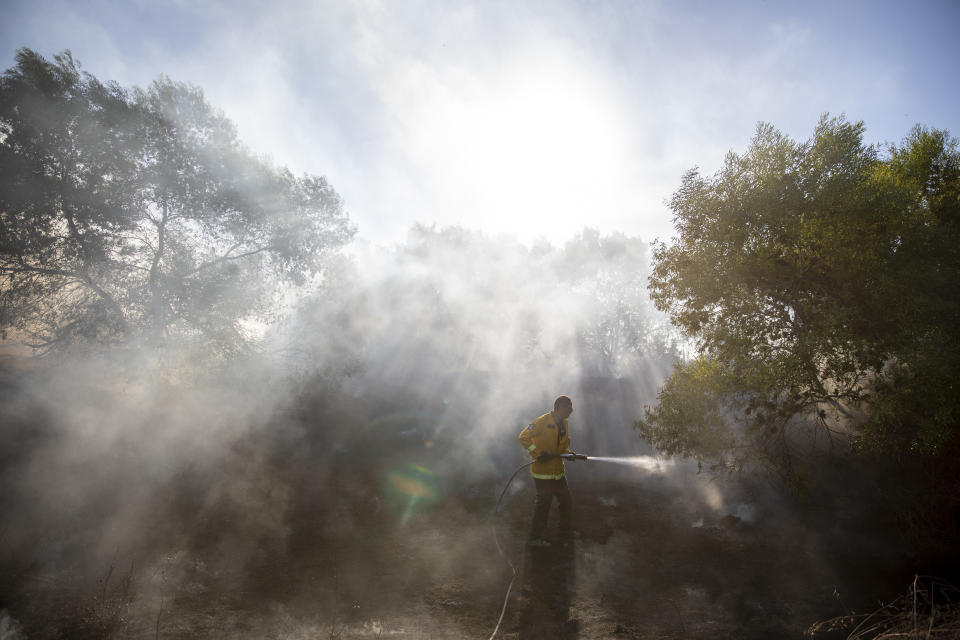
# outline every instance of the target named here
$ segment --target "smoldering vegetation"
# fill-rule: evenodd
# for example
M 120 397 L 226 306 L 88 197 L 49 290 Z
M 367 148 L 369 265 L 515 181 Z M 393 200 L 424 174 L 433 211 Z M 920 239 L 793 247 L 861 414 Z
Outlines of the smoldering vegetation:
M 489 514 L 497 484 L 524 458 L 514 439 L 527 420 L 546 410 L 559 390 L 578 398 L 578 448 L 617 454 L 643 451 L 629 425 L 675 357 L 670 330 L 650 308 L 644 290 L 646 247 L 637 240 L 587 231 L 560 248 L 545 244 L 531 248 L 465 230 L 414 228 L 407 242 L 394 248 L 358 250 L 355 259 L 342 261 L 323 285 L 299 303 L 285 323 L 269 328 L 256 354 L 210 363 L 168 347 L 164 352 L 112 349 L 37 361 L 8 358 L 4 381 L 3 537 L 6 606 L 29 634 L 137 634 L 149 626 L 178 633 L 177 607 L 257 592 L 268 607 L 276 589 L 289 596 L 320 575 L 323 586 L 315 614 L 329 624 L 372 588 L 386 604 L 409 595 L 405 580 L 424 580 L 403 564 L 431 545 L 432 520 L 447 512 L 452 519 L 446 540 L 422 572 L 462 570 L 457 557 L 489 555 Z M 504 569 L 488 556 L 483 562 L 494 587 Z M 181 633 L 200 632 L 191 619 Z
M 359 247 L 280 324 L 268 328 L 257 351 L 211 364 L 185 353 L 108 350 L 39 361 L 6 358 L 3 381 L 2 605 L 8 637 L 481 637 L 493 630 L 510 572 L 495 550 L 491 527 L 496 525 L 509 553 L 524 564 L 527 593 L 510 601 L 503 637 L 525 637 L 549 624 L 568 637 L 776 637 L 863 605 L 865 584 L 895 589 L 908 563 L 876 519 L 864 520 L 867 482 L 801 504 L 758 480 L 721 481 L 680 460 L 636 467 L 590 462 L 569 464 L 580 534 L 568 558 L 532 558 L 522 549 L 533 491 L 524 475 L 511 484 L 500 517 L 492 518 L 494 502 L 508 476 L 525 460 L 515 435 L 562 391 L 574 397 L 573 449 L 597 456 L 654 456 L 630 427 L 678 356 L 676 339 L 645 296 L 646 246 L 638 240 L 586 231 L 559 248 L 545 243 L 531 247 L 465 230 L 416 227 L 405 242 L 390 248 Z

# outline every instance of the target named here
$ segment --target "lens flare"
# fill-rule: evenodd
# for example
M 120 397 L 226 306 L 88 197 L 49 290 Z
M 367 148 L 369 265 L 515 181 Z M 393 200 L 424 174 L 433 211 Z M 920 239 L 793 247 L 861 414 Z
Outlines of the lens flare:
M 432 490 L 419 480 L 407 476 L 396 474 L 389 474 L 387 477 L 389 484 L 395 489 L 413 499 L 421 499 L 433 495 Z
M 429 468 L 413 463 L 408 463 L 398 470 L 392 471 L 385 476 L 386 490 L 393 510 L 399 513 L 400 524 L 406 524 L 413 516 L 418 508 L 425 508 L 436 502 L 439 493 L 436 484 L 436 474 Z
M 412 463 L 408 464 L 408 466 L 410 469 L 420 474 L 430 477 L 435 476 L 435 473 L 430 469 L 426 467 Z

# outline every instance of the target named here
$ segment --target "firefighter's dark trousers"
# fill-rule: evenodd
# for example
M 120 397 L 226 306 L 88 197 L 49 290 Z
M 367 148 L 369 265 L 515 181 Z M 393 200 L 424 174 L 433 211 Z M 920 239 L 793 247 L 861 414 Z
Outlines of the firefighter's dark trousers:
M 557 500 L 559 509 L 559 527 L 561 535 L 569 535 L 571 531 L 572 500 L 565 477 L 560 479 L 540 479 L 534 478 L 536 489 L 533 518 L 531 523 L 530 540 L 542 538 L 546 527 L 549 512 L 554 496 Z

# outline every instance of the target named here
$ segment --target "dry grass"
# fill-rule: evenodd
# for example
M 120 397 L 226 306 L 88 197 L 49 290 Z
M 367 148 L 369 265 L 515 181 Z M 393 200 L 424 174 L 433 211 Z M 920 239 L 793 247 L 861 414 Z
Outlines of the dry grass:
M 898 640 L 902 639 L 931 640 L 960 639 L 960 590 L 948 582 L 932 576 L 916 576 L 906 592 L 887 604 L 868 614 L 851 614 L 819 622 L 808 628 L 807 635 L 814 638 L 827 636 L 836 637 L 837 633 L 849 630 L 846 640 Z

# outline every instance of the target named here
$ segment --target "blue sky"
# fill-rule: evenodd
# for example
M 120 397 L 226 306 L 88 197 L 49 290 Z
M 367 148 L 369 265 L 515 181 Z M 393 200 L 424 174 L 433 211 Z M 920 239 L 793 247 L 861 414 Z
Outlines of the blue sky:
M 0 55 L 8 68 L 18 47 L 30 47 L 48 56 L 69 48 L 85 69 L 102 79 L 143 87 L 161 74 L 202 86 L 209 100 L 235 121 L 247 145 L 296 171 L 326 175 L 342 197 L 363 238 L 380 244 L 401 240 L 414 222 L 452 224 L 535 240 L 564 241 L 585 226 L 652 239 L 671 235 L 670 213 L 665 203 L 688 168 L 714 172 L 727 151 L 745 149 L 758 121 L 767 121 L 798 140 L 806 139 L 824 112 L 866 122 L 868 142 L 900 141 L 916 123 L 960 133 L 960 38 L 960 2 L 955 0 L 904 2 L 663 2 L 582 0 L 457 2 L 452 0 L 234 2 L 218 1 L 6 0 L 0 29 Z

